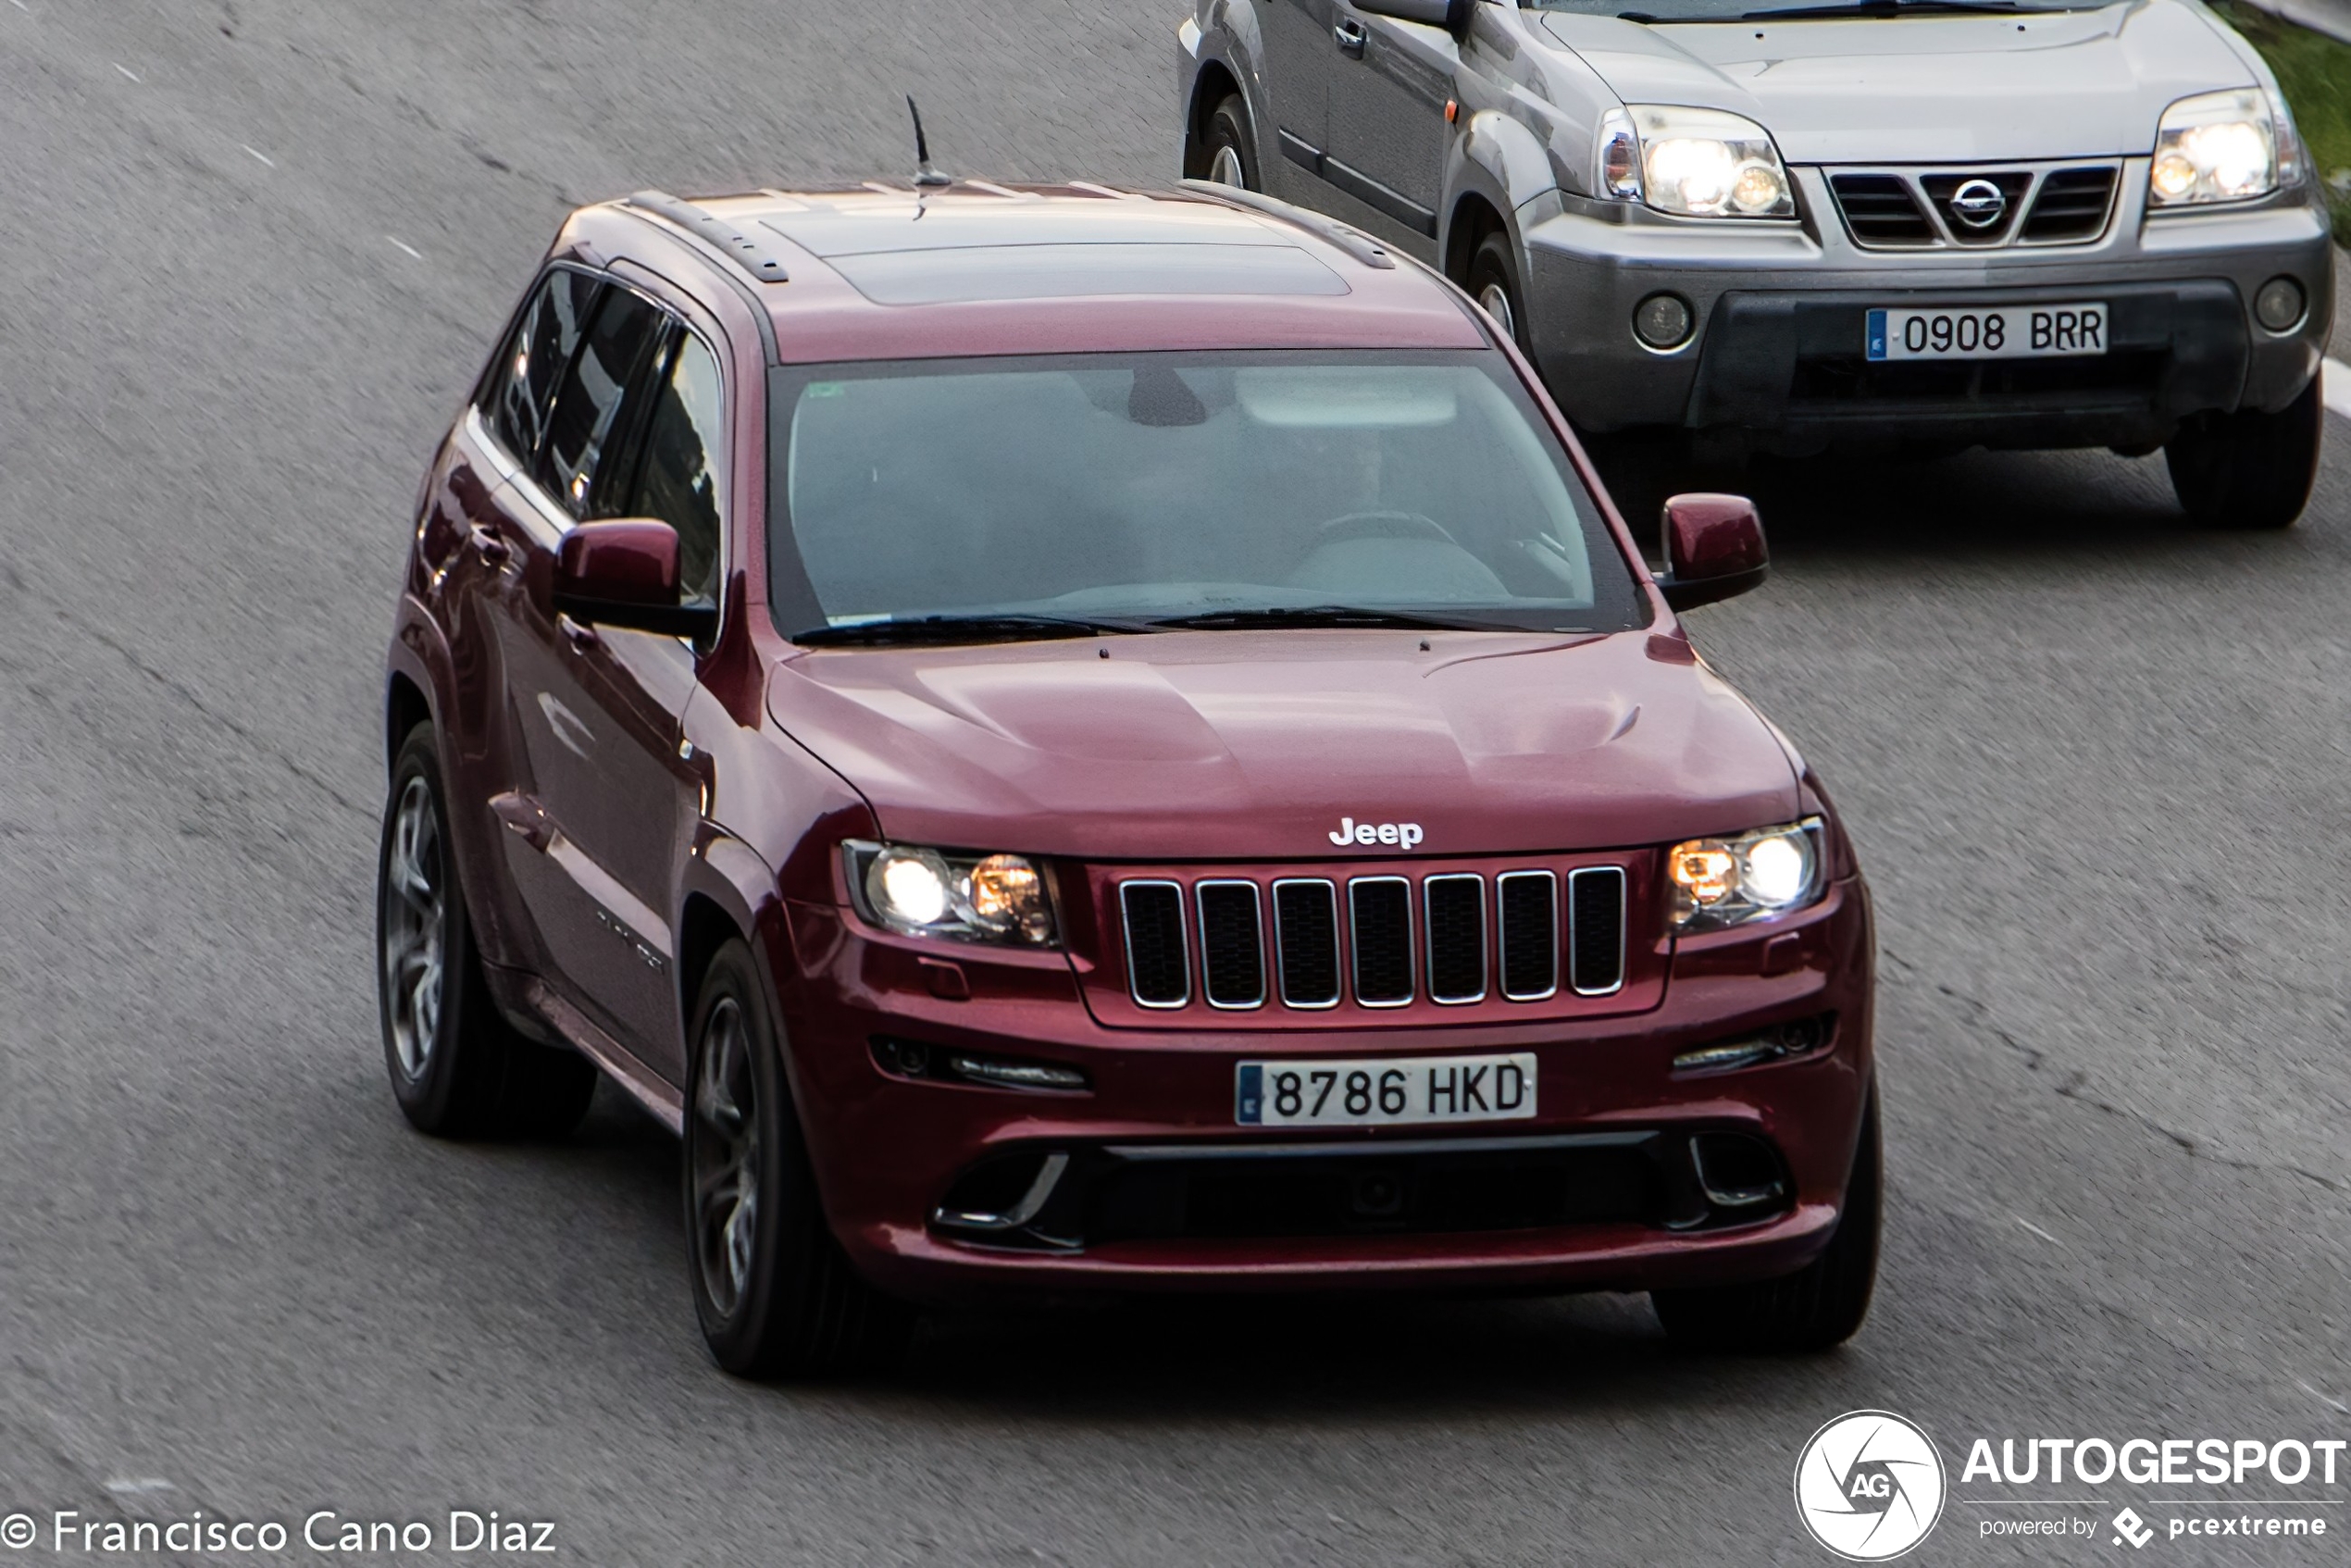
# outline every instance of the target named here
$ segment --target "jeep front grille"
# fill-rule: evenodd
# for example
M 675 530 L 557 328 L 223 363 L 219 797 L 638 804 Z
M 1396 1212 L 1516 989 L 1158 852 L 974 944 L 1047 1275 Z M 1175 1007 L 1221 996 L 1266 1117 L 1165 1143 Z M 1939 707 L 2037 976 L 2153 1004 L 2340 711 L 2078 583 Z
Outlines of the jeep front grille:
M 1131 881 L 1121 885 L 1121 895 L 1131 993 L 1138 1003 L 1148 1008 L 1179 1008 L 1189 1001 L 1188 961 L 1181 888 L 1172 881 Z
M 1539 1003 L 1568 990 L 1580 999 L 1612 995 L 1627 982 L 1628 876 L 1623 865 L 1604 864 L 1570 869 L 1507 868 L 1489 875 L 1449 869 L 1419 876 L 1369 870 L 1356 877 L 1255 877 L 1222 873 L 1184 880 L 1156 875 L 1115 881 L 1129 995 L 1151 1010 L 1183 1009 L 1196 999 L 1223 1011 L 1251 1011 L 1274 1002 L 1287 1010 L 1395 1009 L 1424 1001 L 1444 1007 L 1469 1007 L 1496 995 L 1508 1003 Z

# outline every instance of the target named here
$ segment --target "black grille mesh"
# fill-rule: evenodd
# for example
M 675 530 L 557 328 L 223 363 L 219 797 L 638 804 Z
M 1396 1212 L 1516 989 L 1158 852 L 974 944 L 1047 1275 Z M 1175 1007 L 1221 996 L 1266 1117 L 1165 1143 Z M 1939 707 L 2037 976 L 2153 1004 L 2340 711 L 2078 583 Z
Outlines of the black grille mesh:
M 1558 951 L 1555 877 L 1549 872 L 1507 874 L 1498 878 L 1498 902 L 1499 906 L 1501 985 L 1505 997 L 1530 1000 L 1550 995 L 1557 988 Z
M 1203 988 L 1210 1003 L 1228 1007 L 1251 1007 L 1262 1003 L 1265 996 L 1257 890 L 1253 882 L 1203 882 L 1198 889 L 1203 959 Z
M 1486 988 L 1484 884 L 1476 876 L 1447 876 L 1428 878 L 1424 885 L 1430 997 L 1438 1002 L 1470 1002 L 1483 997 Z
M 1277 883 L 1274 890 L 1278 934 L 1281 996 L 1290 1006 L 1316 1008 L 1333 1005 L 1339 1000 L 1340 979 L 1335 889 L 1329 881 L 1297 880 Z
M 1154 1006 L 1180 1005 L 1189 998 L 1182 915 L 1182 894 L 1173 883 L 1130 883 L 1123 885 L 1122 891 L 1132 989 L 1137 1001 Z
M 1831 187 L 1856 239 L 1864 245 L 1923 245 L 1933 243 L 1936 237 L 1932 224 L 1902 180 L 1892 175 L 1840 174 L 1831 177 Z
M 1414 992 L 1412 952 L 1410 884 L 1401 878 L 1371 878 L 1350 883 L 1350 913 L 1355 952 L 1355 989 L 1358 1001 L 1370 1005 L 1408 1002 Z
M 2048 243 L 2096 238 L 2105 230 L 2119 172 L 2112 167 L 2057 170 L 2046 176 L 2024 224 L 2021 238 L 2028 242 Z
M 1570 877 L 1570 971 L 1573 987 L 1580 994 L 1596 994 L 1614 989 L 1623 983 L 1624 876 L 1620 868 L 1609 867 L 1578 871 Z

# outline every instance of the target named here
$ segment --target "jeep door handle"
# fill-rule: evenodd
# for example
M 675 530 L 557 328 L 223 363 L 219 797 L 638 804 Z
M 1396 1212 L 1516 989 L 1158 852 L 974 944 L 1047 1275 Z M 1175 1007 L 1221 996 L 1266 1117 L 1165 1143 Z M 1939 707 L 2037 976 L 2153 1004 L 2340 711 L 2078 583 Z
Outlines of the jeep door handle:
M 1364 51 L 1368 35 L 1365 26 L 1360 21 L 1351 18 L 1342 18 L 1333 27 L 1333 36 L 1338 50 L 1351 57 L 1361 58 Z
M 503 566 L 511 558 L 512 549 L 496 531 L 482 524 L 475 523 L 469 527 L 467 543 L 488 563 L 494 566 Z
M 601 641 L 594 628 L 574 619 L 568 613 L 559 613 L 556 617 L 556 624 L 562 634 L 576 651 L 584 653 L 597 644 Z

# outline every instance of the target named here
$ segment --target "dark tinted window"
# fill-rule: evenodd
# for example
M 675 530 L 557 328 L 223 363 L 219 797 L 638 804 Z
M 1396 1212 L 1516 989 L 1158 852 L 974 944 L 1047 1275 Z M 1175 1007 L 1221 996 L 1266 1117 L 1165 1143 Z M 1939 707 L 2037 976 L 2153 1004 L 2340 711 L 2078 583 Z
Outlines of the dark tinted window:
M 544 276 L 517 326 L 499 366 L 493 367 L 482 406 L 501 441 L 527 465 L 538 451 L 558 380 L 574 353 L 601 284 L 593 277 L 558 268 Z
M 547 424 L 547 436 L 536 470 L 543 486 L 576 515 L 584 516 L 598 455 L 615 427 L 626 390 L 651 346 L 663 317 L 653 305 L 628 291 L 616 287 L 606 290 L 584 341 L 558 391 Z
M 784 454 L 783 483 L 770 487 L 770 562 L 780 563 L 779 616 L 836 624 L 939 615 L 1057 615 L 1150 618 L 1337 605 L 1421 612 L 1464 624 L 1519 628 L 1613 630 L 1645 624 L 1637 580 L 1562 445 L 1500 354 L 1349 351 L 1076 355 L 783 367 L 771 381 L 772 443 Z
M 720 368 L 709 349 L 691 333 L 678 332 L 674 352 L 667 357 L 644 430 L 637 484 L 624 505 L 609 496 L 599 498 L 599 512 L 653 517 L 671 523 L 679 536 L 681 589 L 690 602 L 713 603 L 715 591 L 721 525 L 720 475 L 724 470 Z

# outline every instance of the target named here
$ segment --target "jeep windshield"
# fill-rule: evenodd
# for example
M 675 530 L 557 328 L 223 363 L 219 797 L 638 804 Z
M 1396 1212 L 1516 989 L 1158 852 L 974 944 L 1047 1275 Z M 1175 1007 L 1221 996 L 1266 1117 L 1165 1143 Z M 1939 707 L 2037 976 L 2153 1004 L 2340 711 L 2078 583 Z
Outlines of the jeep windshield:
M 1646 623 L 1646 598 L 1565 452 L 1503 358 L 1494 352 L 1286 351 L 964 359 L 782 367 L 772 373 L 771 598 L 783 634 L 821 644 L 1018 641 L 1111 633 L 1331 628 L 1614 631 Z

